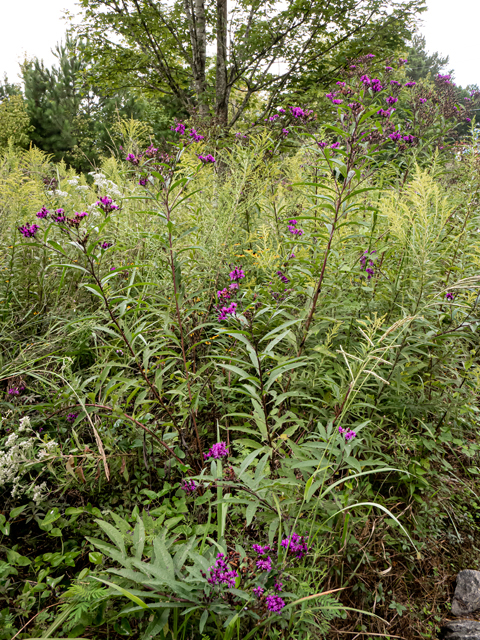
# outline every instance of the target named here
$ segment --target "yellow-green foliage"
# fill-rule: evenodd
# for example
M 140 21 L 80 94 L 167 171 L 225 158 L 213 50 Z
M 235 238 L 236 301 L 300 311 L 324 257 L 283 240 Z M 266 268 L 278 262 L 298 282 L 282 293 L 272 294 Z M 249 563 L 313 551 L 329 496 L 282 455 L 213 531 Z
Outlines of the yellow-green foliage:
M 33 128 L 30 124 L 30 119 L 22 96 L 15 95 L 5 98 L 0 104 L 0 151 L 6 148 L 9 144 L 20 147 L 27 147 L 29 139 L 28 134 Z

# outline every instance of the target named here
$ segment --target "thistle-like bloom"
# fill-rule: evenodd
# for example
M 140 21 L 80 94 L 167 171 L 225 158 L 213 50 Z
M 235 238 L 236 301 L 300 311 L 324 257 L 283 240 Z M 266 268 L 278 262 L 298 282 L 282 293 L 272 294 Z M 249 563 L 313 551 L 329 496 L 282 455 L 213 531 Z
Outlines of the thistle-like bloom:
M 252 546 L 252 550 L 261 555 L 263 555 L 270 551 L 271 549 L 270 545 L 268 545 L 262 546 L 257 544 L 253 544 Z
M 152 144 L 144 151 L 144 155 L 150 158 L 154 157 L 158 152 L 159 150 L 152 145 L 154 144 Z
M 200 161 L 204 164 L 215 163 L 216 161 L 214 157 L 210 154 L 206 155 L 207 156 L 199 155 L 197 156 Z
M 371 87 L 370 87 L 373 92 L 378 92 L 382 91 L 384 87 L 383 86 L 380 80 L 376 78 L 373 78 L 371 82 Z
M 225 442 L 222 442 L 214 444 L 207 453 L 204 453 L 204 458 L 205 460 L 211 457 L 211 458 L 216 459 L 220 459 L 228 456 L 229 452 Z
M 194 493 L 197 489 L 197 486 L 194 480 L 190 480 L 184 479 L 181 488 L 188 494 Z
M 277 595 L 269 595 L 266 597 L 267 609 L 270 611 L 275 613 L 281 611 L 285 607 L 285 603 L 281 597 Z
M 43 219 L 47 217 L 50 212 L 45 206 L 42 206 L 41 210 L 37 212 L 36 216 L 39 218 Z
M 276 582 L 273 587 L 275 591 L 281 592 L 283 587 L 283 583 L 280 582 Z
M 398 98 L 393 96 L 390 96 L 386 98 L 386 101 L 388 105 L 393 106 L 397 101 L 398 103 Z
M 405 83 L 405 85 L 403 86 L 410 88 L 416 86 L 417 83 L 413 81 L 412 81 Z
M 75 421 L 79 414 L 77 413 L 69 413 L 66 418 L 67 422 L 72 423 Z
M 281 270 L 278 270 L 276 273 L 277 275 L 284 284 L 285 284 L 289 283 L 289 279 L 285 276 Z
M 225 585 L 229 588 L 235 587 L 236 578 L 240 575 L 235 571 L 228 571 L 228 567 L 224 560 L 225 554 L 219 553 L 213 566 L 209 568 L 209 576 L 207 580 L 212 586 L 217 585 Z
M 341 435 L 343 435 L 346 441 L 350 441 L 351 439 L 355 438 L 357 434 L 352 430 L 348 430 L 341 427 L 339 427 L 338 430 Z
M 286 138 L 289 134 L 290 133 L 288 129 L 283 128 L 282 131 L 282 135 Z
M 272 569 L 272 562 L 270 556 L 269 556 L 265 559 L 261 559 L 257 560 L 256 565 L 257 569 L 261 570 L 262 571 L 270 572 Z
M 422 104 L 423 104 L 427 102 L 427 99 L 425 98 L 419 98 L 419 102 Z
M 245 274 L 243 270 L 238 268 L 236 268 L 229 274 L 231 281 L 238 281 L 244 278 L 245 278 Z
M 293 532 L 290 536 L 282 540 L 281 546 L 285 548 L 289 554 L 294 555 L 296 559 L 301 559 L 308 552 L 308 548 L 305 537 Z
M 409 134 L 402 137 L 403 141 L 408 144 L 413 144 L 416 140 L 416 139 L 413 135 Z
M 109 242 L 104 242 L 101 244 L 101 248 L 105 250 L 113 246 L 113 243 Z
M 141 186 L 145 187 L 147 185 L 148 181 L 148 177 L 145 176 L 140 178 L 138 184 Z
M 38 231 L 40 227 L 38 225 L 34 224 L 30 225 L 26 224 L 19 227 L 18 228 L 19 232 L 26 238 L 31 238 L 35 237 L 35 236 Z
M 264 591 L 264 590 L 261 586 L 253 588 L 253 592 L 256 597 L 259 598 L 263 595 Z
M 136 166 L 139 164 L 139 160 L 134 153 L 129 153 L 126 157 L 126 161 L 130 163 L 135 166 Z
M 198 142 L 204 139 L 204 136 L 200 135 L 196 130 L 192 128 L 189 133 L 189 136 L 193 138 L 194 142 Z
M 303 235 L 303 230 L 296 228 L 297 222 L 298 221 L 294 219 L 289 221 L 289 225 L 288 227 L 289 231 L 292 235 L 296 235 L 300 236 Z
M 389 66 L 386 66 L 385 69 L 386 72 L 390 72 L 393 71 L 393 67 Z
M 453 292 L 447 292 L 445 296 L 446 299 L 453 302 L 454 296 Z
M 185 128 L 186 130 L 185 124 L 179 122 L 174 128 L 172 125 L 171 129 L 180 135 L 184 135 L 185 133 Z
M 96 206 L 102 209 L 106 215 L 107 214 L 111 212 L 111 211 L 118 210 L 119 206 L 114 203 L 112 199 L 107 196 L 105 196 L 101 198 L 96 202 Z
M 402 139 L 402 135 L 399 131 L 395 131 L 388 136 L 391 140 L 395 142 L 400 140 Z

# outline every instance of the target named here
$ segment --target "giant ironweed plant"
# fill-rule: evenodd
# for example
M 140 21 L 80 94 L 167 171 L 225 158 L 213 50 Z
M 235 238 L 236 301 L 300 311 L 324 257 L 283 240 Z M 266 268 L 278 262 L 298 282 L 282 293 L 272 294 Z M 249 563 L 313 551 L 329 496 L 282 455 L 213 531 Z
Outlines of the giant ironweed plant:
M 5 422 L 16 437 L 5 434 L 3 458 L 11 461 L 2 484 L 10 502 L 17 495 L 33 498 L 32 512 L 44 534 L 59 540 L 76 519 L 97 517 L 87 532 L 92 567 L 83 568 L 75 584 L 65 579 L 62 612 L 52 621 L 44 638 L 61 628 L 81 634 L 89 626 L 113 624 L 115 632 L 167 638 L 234 637 L 308 637 L 326 631 L 329 619 L 347 614 L 326 586 L 329 558 L 356 544 L 356 534 L 375 512 L 395 526 L 412 552 L 411 522 L 401 521 L 391 504 L 388 487 L 415 487 L 416 466 L 389 453 L 406 420 L 427 426 L 433 441 L 445 421 L 465 414 L 467 398 L 479 384 L 475 371 L 478 283 L 473 260 L 478 244 L 478 191 L 470 189 L 468 199 L 456 183 L 457 165 L 475 183 L 478 160 L 472 147 L 456 147 L 457 159 L 448 149 L 456 124 L 469 116 L 456 104 L 450 78 L 436 78 L 437 91 L 401 81 L 401 66 L 380 68 L 369 55 L 351 63 L 327 98 L 332 107 L 332 121 L 320 127 L 310 107 L 284 107 L 259 126 L 240 132 L 220 149 L 196 126 L 175 122 L 176 144 L 163 151 L 152 145 L 140 153 L 132 147 L 122 163 L 112 161 L 93 176 L 94 188 L 70 176 L 48 177 L 44 205 L 26 219 L 23 213 L 11 235 L 1 230 L 9 248 L 3 261 L 3 344 L 2 379 L 6 381 Z M 117 472 L 136 490 L 134 511 L 71 506 L 61 513 L 54 496 L 74 490 L 83 496 L 104 476 L 112 493 Z M 34 437 L 18 434 L 18 416 L 28 413 Z M 138 457 L 149 479 L 132 481 Z M 123 610 L 111 603 L 117 597 L 133 601 Z M 30 587 L 22 597 L 32 609 Z

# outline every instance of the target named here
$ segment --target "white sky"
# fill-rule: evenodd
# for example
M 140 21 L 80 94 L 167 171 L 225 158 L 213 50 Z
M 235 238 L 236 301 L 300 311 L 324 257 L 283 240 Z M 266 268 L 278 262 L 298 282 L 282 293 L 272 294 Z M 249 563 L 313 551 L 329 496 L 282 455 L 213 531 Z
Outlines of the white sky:
M 42 58 L 48 66 L 55 62 L 50 50 L 65 34 L 66 23 L 62 18 L 62 11 L 66 9 L 75 12 L 75 0 L 2 0 L 0 8 L 0 79 L 6 71 L 10 81 L 18 81 L 18 64 L 25 56 Z M 424 24 L 422 31 L 427 41 L 427 48 L 430 52 L 437 51 L 450 57 L 450 68 L 454 69 L 457 83 L 463 86 L 474 83 L 480 84 L 480 66 L 477 58 L 478 26 L 480 22 L 480 0 L 427 0 L 429 10 L 423 17 Z

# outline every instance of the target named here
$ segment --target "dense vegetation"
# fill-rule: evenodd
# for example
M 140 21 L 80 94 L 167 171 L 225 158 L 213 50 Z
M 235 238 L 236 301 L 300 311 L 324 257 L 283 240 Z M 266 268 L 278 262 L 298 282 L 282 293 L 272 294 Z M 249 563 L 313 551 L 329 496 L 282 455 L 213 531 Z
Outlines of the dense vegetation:
M 59 67 L 48 71 L 38 60 L 24 66 L 25 92 L 5 81 L 0 106 L 1 375 L 0 478 L 3 506 L 0 516 L 0 638 L 121 638 L 174 640 L 297 639 L 352 636 L 434 638 L 445 612 L 453 574 L 479 560 L 478 489 L 479 286 L 480 164 L 473 118 L 480 92 L 460 90 L 442 70 L 448 60 L 426 54 L 424 41 L 414 41 L 415 70 L 403 59 L 362 53 L 335 71 L 327 91 L 306 93 L 311 103 L 290 101 L 308 80 L 289 75 L 288 95 L 275 86 L 275 101 L 260 95 L 233 127 L 188 107 L 202 102 L 193 90 L 172 116 L 172 105 L 121 89 L 114 96 L 98 83 L 95 94 L 79 91 L 78 78 L 99 73 L 81 57 L 91 44 L 70 40 L 58 49 Z M 205 106 L 213 96 L 205 83 Z

